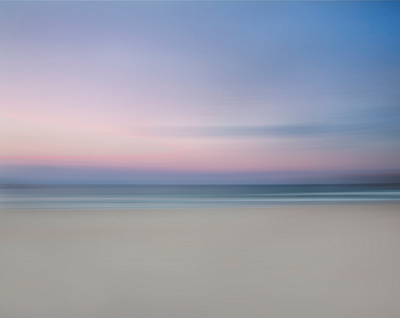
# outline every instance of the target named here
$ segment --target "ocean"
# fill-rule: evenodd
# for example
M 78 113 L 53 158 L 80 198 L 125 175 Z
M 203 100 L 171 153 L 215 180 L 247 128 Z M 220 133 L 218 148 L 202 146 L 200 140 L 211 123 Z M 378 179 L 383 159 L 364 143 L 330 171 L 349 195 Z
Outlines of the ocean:
M 19 185 L 7 186 L 3 185 L 0 189 L 0 207 L 7 209 L 137 209 L 180 208 L 212 208 L 237 206 L 238 207 L 255 207 L 287 205 L 312 204 L 379 202 L 384 201 L 392 202 L 400 201 L 400 185 L 394 184 L 322 185 L 311 185 Z

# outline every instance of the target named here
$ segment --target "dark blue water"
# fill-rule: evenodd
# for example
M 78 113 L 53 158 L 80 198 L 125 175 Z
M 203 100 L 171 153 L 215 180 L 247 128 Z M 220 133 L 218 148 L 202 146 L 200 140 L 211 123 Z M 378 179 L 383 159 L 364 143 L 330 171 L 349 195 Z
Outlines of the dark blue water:
M 2 186 L 0 190 L 1 207 L 15 209 L 118 209 L 165 208 L 232 207 L 310 204 L 329 203 L 400 201 L 400 185 L 214 185 L 210 186 L 204 185 L 149 185 L 115 186 L 106 185 L 90 186 L 31 186 L 24 185 L 20 186 Z

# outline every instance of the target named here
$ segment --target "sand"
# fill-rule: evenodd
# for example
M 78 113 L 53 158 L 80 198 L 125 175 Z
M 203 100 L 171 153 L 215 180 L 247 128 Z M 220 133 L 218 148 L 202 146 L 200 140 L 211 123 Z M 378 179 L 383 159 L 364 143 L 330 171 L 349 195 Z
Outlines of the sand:
M 0 211 L 0 318 L 123 318 L 234 317 L 359 318 L 400 318 L 400 204 L 376 204 L 372 205 L 354 205 L 218 209 L 103 211 Z

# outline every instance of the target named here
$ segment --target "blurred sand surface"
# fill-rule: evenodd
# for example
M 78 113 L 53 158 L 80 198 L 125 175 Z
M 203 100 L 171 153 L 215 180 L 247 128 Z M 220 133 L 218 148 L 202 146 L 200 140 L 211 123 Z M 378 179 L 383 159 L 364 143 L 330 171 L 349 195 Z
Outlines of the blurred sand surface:
M 338 318 L 400 318 L 400 204 L 379 204 L 217 209 L 78 211 L 0 210 L 0 317 L 11 318 L 149 318 L 208 317 L 251 318 L 255 317 Z

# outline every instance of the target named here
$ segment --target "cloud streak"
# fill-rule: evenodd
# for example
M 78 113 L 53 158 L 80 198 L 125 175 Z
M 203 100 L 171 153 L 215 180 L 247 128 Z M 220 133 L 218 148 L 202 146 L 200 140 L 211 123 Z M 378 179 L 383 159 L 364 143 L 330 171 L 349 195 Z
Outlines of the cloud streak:
M 400 120 L 400 105 L 398 106 L 390 106 L 366 108 L 355 110 L 350 110 L 346 113 L 342 112 L 341 116 L 327 120 L 311 121 L 309 122 L 303 121 L 261 125 L 252 124 L 222 125 L 203 125 L 166 127 L 156 128 L 152 133 L 161 134 L 164 136 L 176 137 L 199 138 L 205 137 L 226 138 L 261 138 L 265 137 L 284 138 L 300 138 L 352 136 L 363 139 L 364 136 L 382 138 L 393 140 L 400 137 L 400 127 L 398 124 Z
M 304 138 L 319 137 L 338 136 L 358 134 L 371 134 L 375 135 L 386 134 L 398 136 L 400 131 L 393 126 L 377 125 L 373 122 L 366 122 L 364 123 L 356 123 L 352 124 L 342 123 L 295 123 L 275 125 L 228 125 L 220 126 L 216 125 L 212 126 L 180 127 L 168 128 L 164 128 L 156 131 L 168 136 L 175 137 L 186 137 L 190 138 L 203 137 L 221 137 L 234 138 L 238 137 L 253 138 L 271 137 L 282 138 Z

